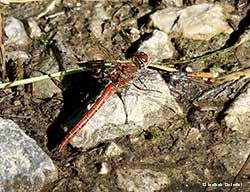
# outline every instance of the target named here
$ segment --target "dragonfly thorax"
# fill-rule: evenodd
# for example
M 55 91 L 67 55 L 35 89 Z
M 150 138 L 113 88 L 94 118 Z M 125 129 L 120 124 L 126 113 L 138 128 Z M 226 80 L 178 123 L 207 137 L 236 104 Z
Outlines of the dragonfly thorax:
M 143 68 L 147 68 L 147 67 L 149 63 L 149 56 L 146 54 L 142 52 L 136 52 L 132 54 L 131 53 L 131 57 L 133 62 L 139 69 Z

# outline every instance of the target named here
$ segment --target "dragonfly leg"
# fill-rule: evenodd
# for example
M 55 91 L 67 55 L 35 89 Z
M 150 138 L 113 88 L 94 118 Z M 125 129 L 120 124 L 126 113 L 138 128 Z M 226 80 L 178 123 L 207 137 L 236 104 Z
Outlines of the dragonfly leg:
M 141 91 L 148 91 L 152 92 L 163 93 L 161 91 L 152 89 L 144 88 L 141 87 L 137 85 L 133 82 L 134 87 Z
M 145 89 L 147 90 L 147 87 L 139 75 L 138 80 L 141 84 L 142 84 L 144 88 L 141 88 L 142 90 Z M 140 86 L 135 86 L 138 87 Z
M 124 110 L 125 116 L 125 124 L 128 124 L 128 114 L 127 109 L 124 98 L 123 98 L 121 93 L 119 92 L 116 93 L 118 97 L 119 97 L 122 102 Z

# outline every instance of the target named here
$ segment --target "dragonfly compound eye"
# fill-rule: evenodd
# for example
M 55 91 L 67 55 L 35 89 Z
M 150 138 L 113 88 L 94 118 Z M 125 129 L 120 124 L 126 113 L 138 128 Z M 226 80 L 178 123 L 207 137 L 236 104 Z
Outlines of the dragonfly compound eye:
M 132 56 L 132 60 L 138 68 L 145 68 L 147 67 L 149 63 L 149 59 L 148 55 L 142 52 L 138 52 L 134 53 L 130 56 Z

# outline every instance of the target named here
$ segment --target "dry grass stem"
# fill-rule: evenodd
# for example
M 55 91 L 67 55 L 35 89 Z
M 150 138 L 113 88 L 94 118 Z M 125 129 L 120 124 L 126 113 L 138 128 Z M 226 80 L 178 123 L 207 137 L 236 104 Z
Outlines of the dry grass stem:
M 8 4 L 13 3 L 24 3 L 31 2 L 42 1 L 44 0 L 0 0 L 0 3 L 8 5 Z
M 218 85 L 231 81 L 240 79 L 241 78 L 250 78 L 250 69 L 244 69 L 244 70 L 233 72 L 229 74 L 225 75 L 221 77 L 215 78 L 213 82 L 213 84 Z
M 3 27 L 2 23 L 3 24 L 2 16 L 0 13 L 0 63 L 2 75 L 2 80 L 5 81 L 6 77 L 6 69 L 5 54 L 3 42 Z

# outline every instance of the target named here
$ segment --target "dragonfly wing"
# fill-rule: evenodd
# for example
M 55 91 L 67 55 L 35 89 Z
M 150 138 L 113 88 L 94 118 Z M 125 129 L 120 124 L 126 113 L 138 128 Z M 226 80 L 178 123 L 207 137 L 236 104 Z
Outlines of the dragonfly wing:
M 139 77 L 134 81 L 134 87 L 131 88 L 131 90 L 135 89 L 135 88 L 139 90 L 133 92 L 137 94 L 142 98 L 145 98 L 140 101 L 145 102 L 145 106 L 147 102 L 152 104 L 154 102 L 160 106 L 158 107 L 162 107 L 165 106 L 165 108 L 168 108 L 175 113 L 179 115 L 182 115 L 182 110 L 178 104 L 177 103 L 175 99 L 171 94 L 169 89 L 165 81 L 164 81 L 159 73 L 153 70 L 147 69 L 146 69 L 141 72 Z
M 148 70 L 142 76 L 145 84 L 149 89 L 158 90 L 160 91 L 150 91 L 146 93 L 143 91 L 132 85 L 127 88 L 124 88 L 121 93 L 123 96 L 124 102 L 114 93 L 107 101 L 86 124 L 72 139 L 70 142 L 73 146 L 87 149 L 96 145 L 101 142 L 123 136 L 129 134 L 135 134 L 152 126 L 161 124 L 168 121 L 171 117 L 169 111 L 165 110 L 166 106 L 171 104 L 171 108 L 178 114 L 182 112 L 180 108 L 176 103 L 174 104 L 174 99 L 171 95 L 167 85 L 158 72 L 152 70 Z M 126 106 L 127 116 L 124 110 L 124 106 L 123 102 Z M 156 102 L 152 101 L 153 98 Z M 128 121 L 126 123 L 126 117 Z

